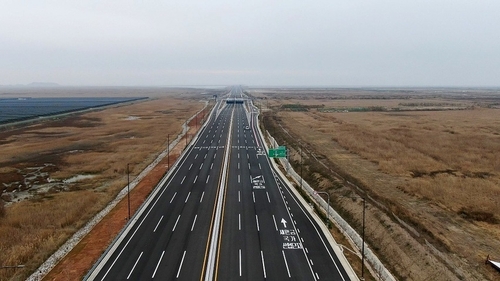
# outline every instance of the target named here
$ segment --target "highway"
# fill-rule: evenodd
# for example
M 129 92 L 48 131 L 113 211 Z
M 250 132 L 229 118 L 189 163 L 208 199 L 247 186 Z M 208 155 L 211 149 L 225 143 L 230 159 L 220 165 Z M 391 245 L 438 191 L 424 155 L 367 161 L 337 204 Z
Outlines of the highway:
M 151 198 L 151 203 L 135 216 L 127 229 L 94 267 L 88 276 L 88 280 L 262 280 L 351 280 L 318 226 L 294 195 L 272 168 L 263 145 L 263 141 L 257 131 L 257 110 L 249 103 L 236 103 L 234 98 L 244 98 L 241 88 L 233 87 L 227 97 L 231 104 L 220 99 L 209 119 L 172 171 L 170 176 Z

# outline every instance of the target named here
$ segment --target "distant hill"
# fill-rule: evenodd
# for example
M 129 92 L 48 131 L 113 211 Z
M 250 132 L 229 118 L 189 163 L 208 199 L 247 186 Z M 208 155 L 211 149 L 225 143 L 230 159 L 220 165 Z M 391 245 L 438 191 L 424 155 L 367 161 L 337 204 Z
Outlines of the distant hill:
M 27 86 L 32 87 L 56 87 L 61 86 L 57 83 L 47 82 L 33 82 L 29 84 L 27 84 Z

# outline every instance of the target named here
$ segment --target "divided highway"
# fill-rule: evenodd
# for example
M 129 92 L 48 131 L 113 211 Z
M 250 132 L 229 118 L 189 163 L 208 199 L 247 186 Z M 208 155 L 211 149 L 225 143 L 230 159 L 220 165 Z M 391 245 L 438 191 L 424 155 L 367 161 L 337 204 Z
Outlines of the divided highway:
M 137 214 L 129 228 L 101 259 L 88 276 L 88 280 L 323 280 L 351 280 L 319 227 L 270 165 L 261 137 L 257 132 L 256 110 L 250 103 L 229 103 L 220 110 L 214 111 L 194 142 L 180 160 L 163 186 L 159 186 L 156 195 L 151 198 L 151 203 Z M 244 97 L 240 89 L 234 86 L 228 96 L 228 100 Z

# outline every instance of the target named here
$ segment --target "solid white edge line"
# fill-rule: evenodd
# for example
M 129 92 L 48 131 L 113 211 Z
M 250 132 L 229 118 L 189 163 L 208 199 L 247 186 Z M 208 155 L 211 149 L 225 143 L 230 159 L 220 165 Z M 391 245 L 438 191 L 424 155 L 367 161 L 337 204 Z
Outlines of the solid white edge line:
M 165 251 L 163 251 L 161 256 L 160 257 L 159 261 L 158 262 L 151 278 L 154 278 L 158 268 L 164 255 Z
M 141 257 L 143 253 L 142 251 L 138 258 L 134 264 L 134 265 L 131 270 L 128 276 L 127 275 L 127 279 L 129 279 L 137 264 Z
M 97 274 L 99 274 L 105 265 L 109 260 L 111 255 L 115 253 L 116 250 L 120 245 L 125 237 L 135 226 L 135 220 L 145 212 L 149 206 L 149 209 L 139 224 L 135 229 L 110 266 L 109 266 L 102 279 L 104 280 L 129 243 L 132 239 L 160 198 L 170 185 L 179 171 L 178 167 L 183 165 L 187 160 L 188 156 L 192 151 L 192 149 L 181 155 L 166 175 L 153 191 L 152 196 L 148 197 L 145 203 L 134 216 L 133 223 L 127 225 L 123 233 L 107 252 L 103 258 L 97 264 L 88 277 L 89 280 L 94 280 Z M 151 207 L 150 203 L 155 200 Z M 161 186 L 166 188 L 157 188 Z
M 157 224 L 156 227 L 155 227 L 153 232 L 156 232 L 157 229 L 164 216 L 162 215 Z
M 186 253 L 186 251 L 184 251 L 181 261 L 181 263 L 180 263 L 178 271 L 176 277 L 177 278 L 179 277 L 182 267 L 183 263 Z

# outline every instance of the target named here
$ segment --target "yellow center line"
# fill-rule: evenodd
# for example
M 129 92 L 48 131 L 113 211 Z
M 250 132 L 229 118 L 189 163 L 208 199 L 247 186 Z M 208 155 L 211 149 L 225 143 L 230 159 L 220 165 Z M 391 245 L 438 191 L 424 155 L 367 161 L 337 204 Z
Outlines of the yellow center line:
M 214 225 L 217 206 L 217 199 L 219 195 L 222 178 L 223 170 L 225 169 L 221 169 L 220 171 L 218 183 L 217 187 L 216 199 L 213 210 L 211 219 L 209 235 L 207 240 L 202 270 L 200 278 L 200 281 L 203 281 L 206 273 L 207 268 L 207 261 L 209 253 L 209 249 L 212 235 L 214 231 L 213 226 Z M 218 231 L 222 230 L 222 226 L 224 214 L 225 198 L 226 190 L 224 193 L 224 197 L 222 213 L 222 221 Z M 228 143 L 230 138 L 228 138 L 228 142 L 226 144 L 226 150 L 230 150 L 230 143 Z M 219 253 L 217 253 L 217 261 L 216 270 L 218 267 Z M 230 121 L 232 120 L 234 113 L 234 107 L 233 109 Z M 225 185 L 227 185 L 228 172 L 226 178 Z M 217 252 L 219 252 L 220 240 L 219 241 L 219 246 Z M 228 155 L 228 160 L 230 157 L 230 152 Z M 230 135 L 230 129 L 228 133 Z M 217 277 L 217 272 L 215 274 Z M 231 124 L 230 127 L 231 129 Z

